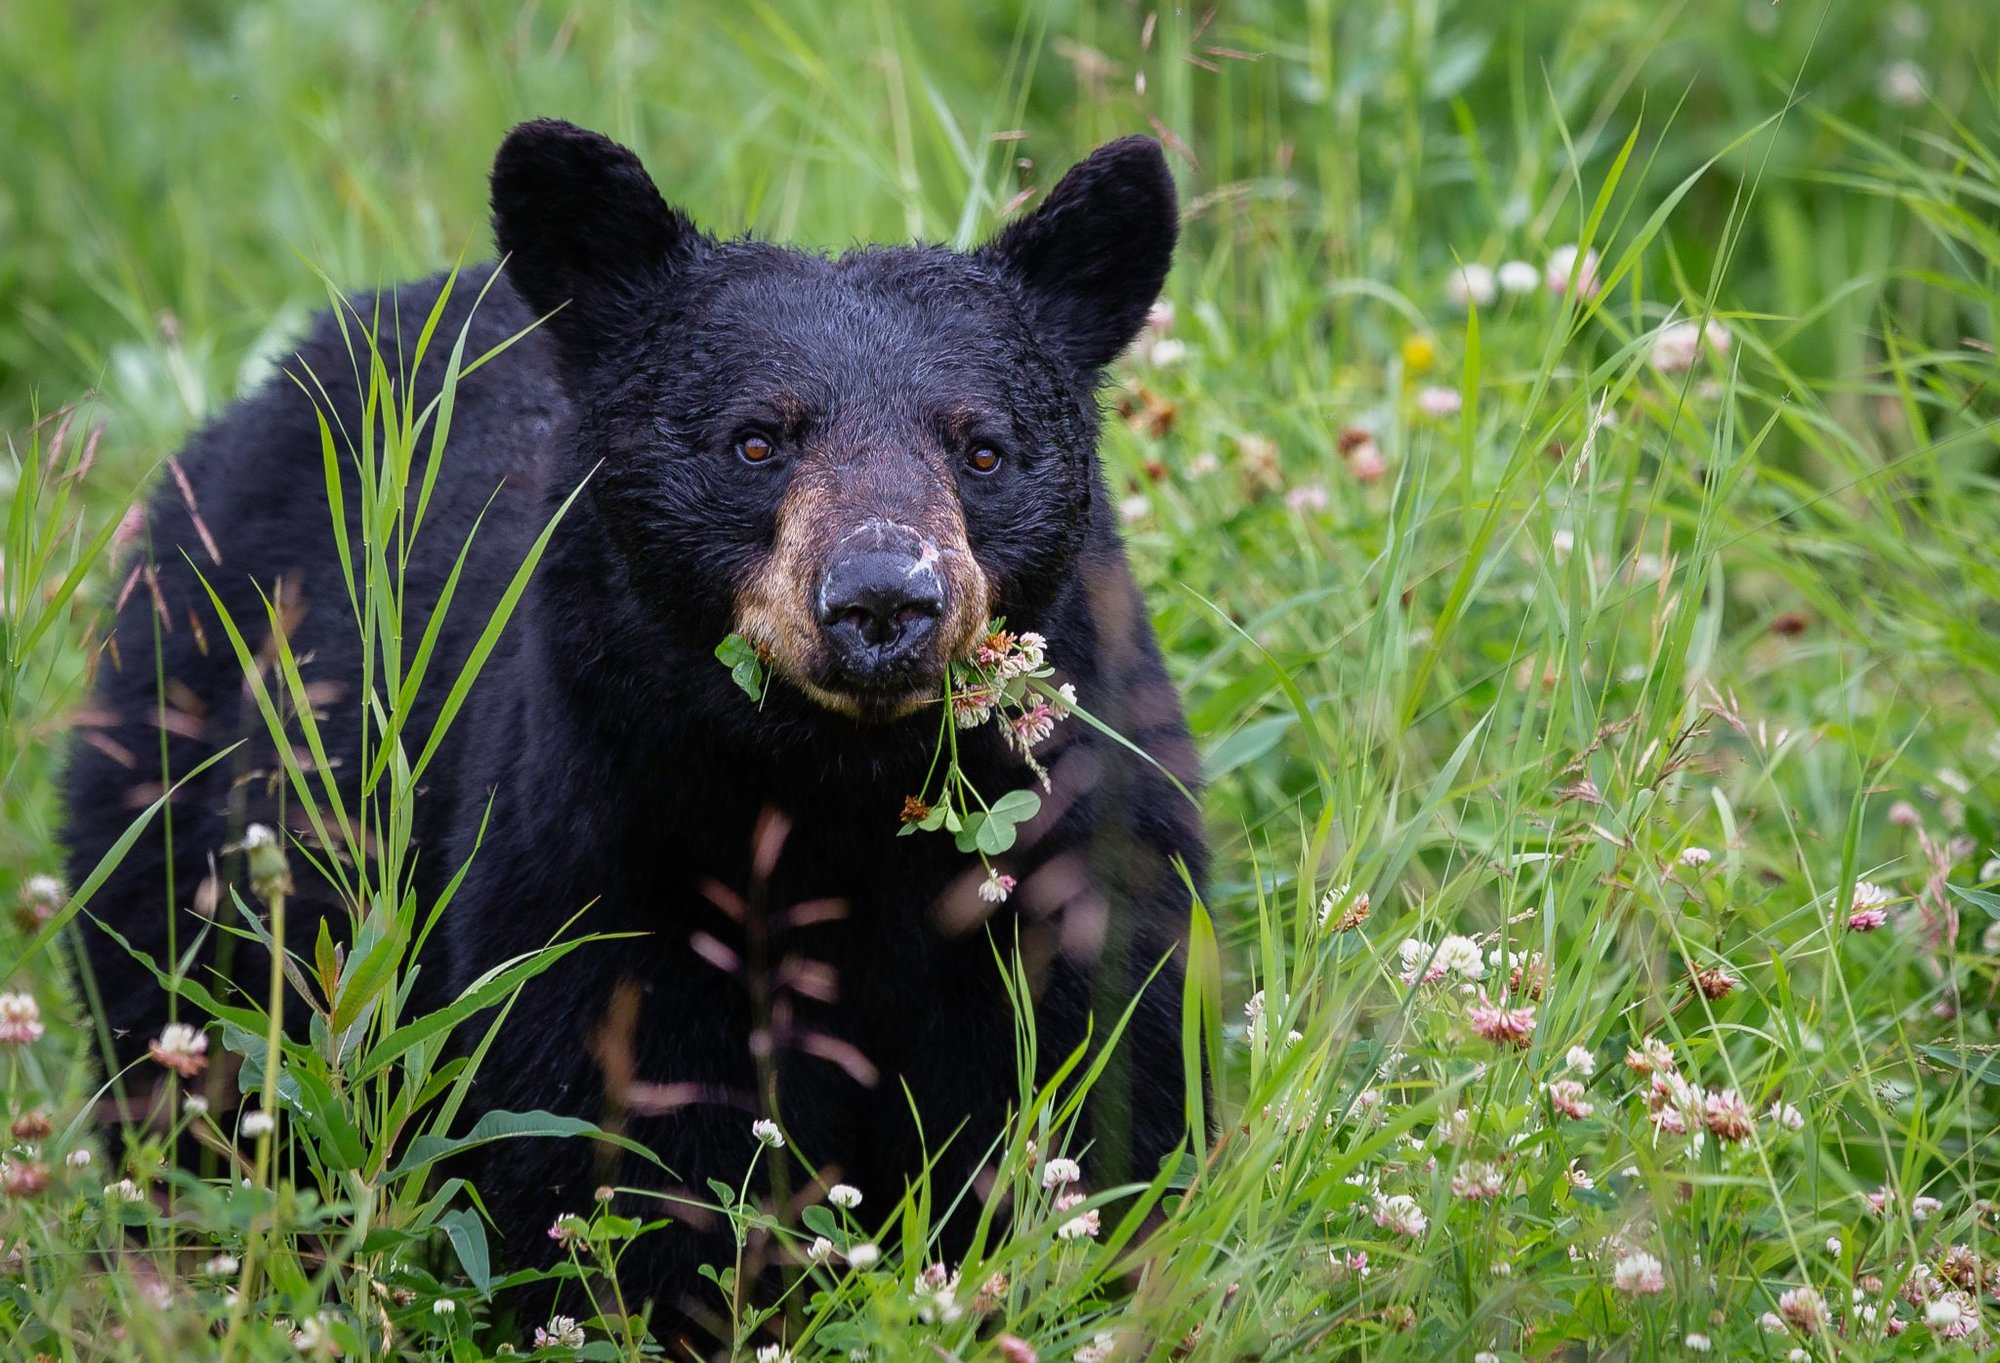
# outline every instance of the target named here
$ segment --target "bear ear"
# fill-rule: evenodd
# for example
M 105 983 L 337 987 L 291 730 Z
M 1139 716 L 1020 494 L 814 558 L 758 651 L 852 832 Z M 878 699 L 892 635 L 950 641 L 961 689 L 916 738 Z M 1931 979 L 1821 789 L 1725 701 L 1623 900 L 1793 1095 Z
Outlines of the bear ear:
M 1008 271 L 1024 286 L 1034 320 L 1046 342 L 1077 367 L 1097 370 L 1115 358 L 1136 336 L 1169 271 L 1179 226 L 1175 185 L 1159 144 L 1147 136 L 1130 136 L 1105 144 L 1071 169 L 1037 210 L 1006 227 L 978 254 Z
M 536 120 L 513 127 L 499 149 L 490 178 L 495 240 L 506 261 L 504 274 L 525 302 L 546 321 L 568 363 L 581 374 L 591 370 L 610 342 L 630 331 L 630 324 L 701 238 L 691 222 L 666 204 L 635 154 L 602 135 L 559 120 Z

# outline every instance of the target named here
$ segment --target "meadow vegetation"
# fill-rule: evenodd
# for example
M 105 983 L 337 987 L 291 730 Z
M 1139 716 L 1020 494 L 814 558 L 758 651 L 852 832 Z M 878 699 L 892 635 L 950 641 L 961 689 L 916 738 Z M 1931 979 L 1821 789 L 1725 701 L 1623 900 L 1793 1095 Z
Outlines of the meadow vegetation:
M 1986 3 L 1234 0 L 1212 10 L 1060 0 L 915 10 L 891 4 L 401 6 L 23 1 L 0 44 L 0 835 L 1 1357 L 639 1358 L 659 1351 L 618 1257 L 663 1211 L 625 1188 L 550 1228 L 567 1252 L 560 1320 L 523 1317 L 475 1188 L 436 1176 L 444 1155 L 508 1129 L 454 1120 L 475 1071 L 446 1033 L 535 1022 L 491 1015 L 540 957 L 430 1020 L 405 1015 L 410 944 L 440 907 L 405 897 L 410 761 L 379 762 L 364 802 L 384 839 L 357 863 L 348 949 L 292 941 L 296 969 L 272 983 L 313 1035 L 281 1038 L 258 1006 L 158 1038 L 148 1067 L 177 1076 L 158 1108 L 99 1123 L 117 1093 L 77 963 L 90 889 L 59 878 L 57 778 L 112 602 L 144 585 L 117 530 L 192 428 L 269 373 L 331 288 L 360 289 L 485 258 L 483 171 L 511 121 L 556 113 L 638 147 L 667 194 L 703 224 L 831 249 L 878 238 L 976 243 L 1093 143 L 1154 130 L 1181 176 L 1187 226 L 1169 301 L 1109 379 L 1104 469 L 1206 764 L 1216 878 L 1191 920 L 1189 1054 L 1213 1065 L 1212 1136 L 1149 1186 L 1099 1186 L 1063 1095 L 1028 1090 L 998 1160 L 1014 1213 L 956 1264 L 926 1248 L 945 1186 L 802 1209 L 713 1190 L 744 1238 L 787 1263 L 783 1296 L 759 1302 L 719 1263 L 714 1296 L 744 1359 L 1905 1358 L 1990 1348 L 2000 1327 L 2000 470 L 2000 91 Z M 396 354 L 369 356 L 383 400 L 376 427 L 329 458 L 366 460 L 377 533 L 356 559 L 356 626 L 376 642 L 377 743 L 392 752 L 409 687 L 456 685 L 395 646 L 403 498 L 448 411 L 398 405 Z M 219 931 L 275 931 L 289 847 L 263 846 L 258 894 L 218 910 Z M 299 724 L 295 667 L 253 657 L 266 622 L 240 622 L 271 722 Z M 247 1101 L 221 1123 L 201 1087 L 229 1051 Z M 302 766 L 284 774 L 307 804 L 331 794 Z M 159 963 L 193 1012 L 205 983 Z M 745 1123 L 766 1162 L 797 1153 Z

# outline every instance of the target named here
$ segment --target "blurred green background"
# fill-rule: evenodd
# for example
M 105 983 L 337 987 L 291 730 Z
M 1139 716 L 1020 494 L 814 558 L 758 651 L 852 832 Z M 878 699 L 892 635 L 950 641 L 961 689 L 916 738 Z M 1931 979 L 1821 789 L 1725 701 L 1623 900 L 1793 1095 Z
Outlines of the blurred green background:
M 1581 214 L 1572 175 L 1600 176 L 1632 127 L 1647 129 L 1635 168 L 1653 198 L 1795 97 L 1868 128 L 1895 128 L 1974 101 L 2000 47 L 1988 0 L 1888 4 L 1751 0 L 1357 3 L 1250 0 L 1180 7 L 1125 4 L 597 4 L 13 3 L 0 71 L 0 412 L 16 427 L 36 394 L 45 407 L 100 388 L 115 414 L 157 442 L 240 387 L 245 357 L 268 352 L 322 296 L 300 252 L 349 285 L 403 277 L 487 253 L 483 174 L 510 122 L 549 113 L 595 126 L 640 149 L 667 194 L 711 226 L 832 248 L 862 239 L 977 236 L 1022 184 L 1043 184 L 1093 142 L 1131 130 L 1170 133 L 1195 221 L 1182 286 L 1255 322 L 1253 345 L 1305 361 L 1296 377 L 1321 383 L 1350 355 L 1342 318 L 1300 306 L 1295 282 L 1363 277 L 1434 304 L 1436 275 L 1452 261 L 1574 239 Z M 1828 283 L 1926 260 L 1922 237 L 1881 231 L 1891 205 L 1857 199 L 1815 175 L 1838 157 L 1832 134 L 1799 109 L 1696 185 L 1668 233 L 1677 268 L 1706 282 L 1732 206 L 1758 191 L 1730 283 L 1741 305 L 1793 318 L 1831 307 L 1845 324 L 1819 331 L 1826 366 L 1852 367 L 1877 288 L 1830 297 Z

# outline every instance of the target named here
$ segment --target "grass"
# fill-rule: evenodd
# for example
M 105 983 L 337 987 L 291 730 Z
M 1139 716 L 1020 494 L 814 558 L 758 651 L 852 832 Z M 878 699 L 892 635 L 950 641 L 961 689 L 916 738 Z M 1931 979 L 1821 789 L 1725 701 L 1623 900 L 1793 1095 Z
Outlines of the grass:
M 1680 1357 L 1701 1334 L 1719 1357 L 1917 1357 L 1991 1341 L 1995 1316 L 2000 876 L 2000 501 L 1994 497 L 2000 125 L 1991 24 L 1980 0 L 1918 4 L 1231 4 L 1214 16 L 1056 2 L 948 10 L 755 2 L 693 17 L 640 7 L 153 6 L 16 4 L 0 61 L 13 127 L 0 152 L 0 490 L 0 811 L 1 987 L 33 996 L 47 1033 L 0 1056 L 12 1143 L 0 1208 L 0 1352 L 9 1357 L 478 1357 L 533 1346 L 465 1188 L 433 1185 L 390 1138 L 395 1100 L 438 1079 L 439 1051 L 376 1071 L 287 1049 L 285 1069 L 340 1089 L 349 1129 L 306 1122 L 272 1089 L 275 1133 L 206 1132 L 252 1182 L 172 1171 L 158 1130 L 96 1128 L 93 1025 L 72 975 L 71 887 L 53 887 L 56 772 L 119 573 L 112 531 L 190 428 L 262 376 L 326 290 L 412 276 L 484 254 L 483 168 L 509 121 L 560 112 L 639 146 L 667 193 L 706 223 L 834 249 L 858 238 L 975 240 L 1095 140 L 1153 126 L 1174 145 L 1189 214 L 1170 324 L 1118 368 L 1104 462 L 1206 763 L 1218 870 L 1192 955 L 1212 1038 L 1220 1138 L 1168 1186 L 1094 1192 L 1099 1232 L 1069 1237 L 1027 1142 L 1060 1137 L 1061 1109 L 1031 1093 L 1003 1153 L 1019 1216 L 966 1263 L 925 1275 L 928 1214 L 960 1189 L 796 1217 L 718 1191 L 748 1236 L 791 1244 L 801 1264 L 772 1316 L 738 1304 L 740 1354 L 782 1342 L 797 1358 L 1001 1358 L 1006 1335 L 1051 1358 L 1203 1357 Z M 638 1301 L 614 1291 L 617 1250 L 647 1229 L 614 1201 L 578 1221 L 572 1301 L 591 1358 L 645 1353 Z M 1445 293 L 1456 263 L 1534 262 L 1575 241 L 1597 249 L 1600 290 L 1501 294 L 1469 315 Z M 393 851 L 357 896 L 394 994 L 409 930 L 439 906 L 402 903 Z M 1676 373 L 1652 363 L 1662 326 L 1711 318 L 1730 338 Z M 378 451 L 392 488 L 429 435 L 417 412 L 384 412 Z M 359 624 L 394 638 L 388 560 L 356 588 Z M 213 1038 L 275 1071 L 254 1013 Z M 1864 883 L 1889 896 L 1879 931 L 1846 926 Z M 391 828 L 411 777 L 389 763 L 378 796 Z M 1480 1005 L 1534 1008 L 1523 1047 Z M 377 686 L 396 695 L 416 662 L 384 654 Z M 381 1006 L 362 1021 L 377 1042 L 410 1021 Z M 350 968 L 318 964 L 329 1018 Z M 842 1251 L 817 1268 L 802 1253 L 821 1234 Z M 465 1137 L 442 1098 L 431 1134 Z

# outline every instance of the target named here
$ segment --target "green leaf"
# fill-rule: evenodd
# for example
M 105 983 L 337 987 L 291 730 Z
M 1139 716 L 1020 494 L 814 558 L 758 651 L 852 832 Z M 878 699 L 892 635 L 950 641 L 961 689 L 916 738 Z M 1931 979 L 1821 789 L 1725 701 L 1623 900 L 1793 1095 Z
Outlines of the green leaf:
M 997 816 L 988 816 L 981 822 L 974 834 L 976 849 L 988 856 L 998 855 L 1010 849 L 1016 841 L 1017 829 L 1014 823 Z
M 1917 1047 L 1921 1052 L 1945 1066 L 1963 1072 L 1970 1080 L 1989 1085 L 2000 1085 L 2000 1053 L 1990 1049 L 1972 1048 L 1959 1049 L 1941 1045 L 1924 1044 Z
M 338 983 L 340 971 L 340 961 L 330 934 L 327 916 L 320 916 L 314 951 L 315 969 L 323 998 L 332 996 Z
M 302 1065 L 285 1067 L 280 1076 L 279 1094 L 284 1103 L 304 1125 L 321 1160 L 339 1171 L 361 1169 L 367 1157 L 362 1138 L 340 1100 L 326 1083 Z M 264 1043 L 259 1041 L 256 1049 L 261 1050 Z
M 1191 903 L 1186 966 L 1182 981 L 1182 1052 L 1188 1129 L 1204 1140 L 1207 1132 L 1206 1097 L 1201 1079 L 1207 1064 L 1219 1065 L 1222 1057 L 1221 1040 L 1222 965 L 1219 943 L 1211 917 L 1190 886 Z M 1184 863 L 1176 866 L 1187 880 Z
M 975 812 L 965 817 L 964 821 L 954 826 L 956 847 L 960 852 L 969 853 L 977 850 L 980 833 L 988 821 L 988 816 L 980 812 Z
M 733 633 L 724 638 L 715 650 L 715 657 L 729 669 L 733 680 L 753 701 L 762 701 L 765 688 L 765 682 L 763 662 L 754 645 L 741 634 Z
M 332 1027 L 335 1032 L 343 1031 L 361 1016 L 366 1008 L 374 1002 L 383 989 L 393 983 L 397 969 L 403 963 L 406 933 L 392 932 L 350 957 L 333 1006 Z
M 468 1279 L 483 1298 L 490 1296 L 491 1284 L 490 1255 L 483 1225 L 475 1211 L 461 1207 L 445 1214 L 439 1221 Z
M 1025 821 L 1034 817 L 1040 810 L 1042 803 L 1040 795 L 1029 789 L 1020 789 L 1006 792 L 991 805 L 991 813 L 997 819 L 1002 819 L 1011 824 Z
M 413 1142 L 405 1156 L 386 1177 L 392 1180 L 416 1173 L 440 1161 L 472 1149 L 501 1140 L 534 1137 L 572 1138 L 583 1137 L 603 1141 L 638 1155 L 661 1168 L 658 1158 L 647 1148 L 634 1141 L 601 1130 L 594 1123 L 541 1110 L 518 1113 L 498 1110 L 485 1113 L 466 1134 L 452 1138 L 429 1133 Z
M 1947 885 L 1952 894 L 1983 911 L 1990 917 L 2000 921 L 2000 893 L 1954 885 Z
M 591 941 L 609 940 L 602 934 L 583 937 L 516 958 L 492 974 L 468 987 L 454 1002 L 396 1029 L 383 1039 L 354 1067 L 356 1080 L 368 1078 L 416 1046 L 448 1032 L 473 1015 L 495 1005 L 532 978 L 547 970 L 571 951 Z

